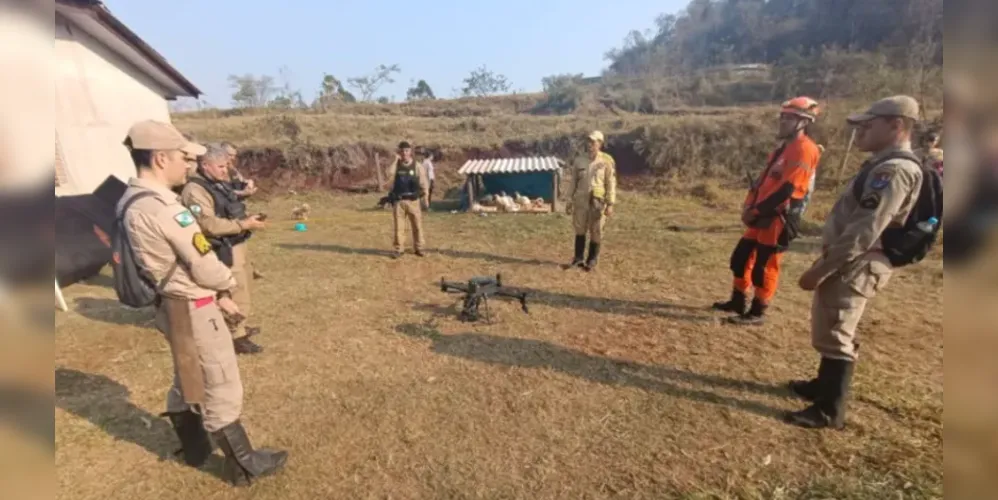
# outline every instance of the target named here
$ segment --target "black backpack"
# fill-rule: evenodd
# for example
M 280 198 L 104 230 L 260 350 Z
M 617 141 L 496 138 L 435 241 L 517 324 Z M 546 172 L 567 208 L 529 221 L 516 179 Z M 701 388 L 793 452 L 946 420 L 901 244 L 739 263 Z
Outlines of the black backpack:
M 910 160 L 920 167 L 923 178 L 918 198 L 914 206 L 903 225 L 899 227 L 889 227 L 880 235 L 884 253 L 894 267 L 901 267 L 920 262 L 931 250 L 937 240 L 943 217 L 943 180 L 936 170 L 924 167 L 920 158 L 910 152 L 900 151 L 889 155 L 875 164 L 863 169 L 854 181 L 853 194 L 857 200 L 861 199 L 868 174 L 878 165 L 887 161 L 900 158 Z M 917 227 L 920 222 L 927 221 L 931 218 L 935 218 L 937 222 L 929 233 Z
M 138 308 L 159 304 L 159 293 L 172 276 L 177 267 L 176 263 L 172 266 L 162 281 L 157 285 L 151 274 L 142 267 L 132 247 L 124 221 L 124 217 L 131 205 L 140 199 L 154 195 L 152 191 L 143 191 L 133 196 L 125 202 L 120 213 L 116 218 L 115 230 L 112 239 L 112 266 L 114 287 L 120 302 L 127 306 Z

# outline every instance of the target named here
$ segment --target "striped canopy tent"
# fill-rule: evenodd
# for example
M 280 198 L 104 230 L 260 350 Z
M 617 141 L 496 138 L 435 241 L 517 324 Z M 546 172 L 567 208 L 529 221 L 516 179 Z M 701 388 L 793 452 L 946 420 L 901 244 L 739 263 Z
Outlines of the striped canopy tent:
M 517 193 L 530 198 L 543 198 L 545 202 L 550 203 L 553 211 L 557 211 L 557 204 L 561 174 L 562 161 L 555 157 L 533 157 L 482 159 L 469 160 L 459 169 L 459 173 L 466 176 L 465 191 L 462 197 L 462 206 L 466 209 L 470 207 L 472 202 L 486 195 L 504 192 L 509 195 Z

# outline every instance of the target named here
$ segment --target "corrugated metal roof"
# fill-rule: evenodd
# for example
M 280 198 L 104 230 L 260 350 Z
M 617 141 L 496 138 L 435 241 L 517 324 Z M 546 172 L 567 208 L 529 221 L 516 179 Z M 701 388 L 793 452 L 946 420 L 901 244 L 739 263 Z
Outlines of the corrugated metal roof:
M 511 158 L 491 159 L 469 160 L 459 169 L 459 173 L 466 175 L 516 173 L 533 172 L 556 171 L 560 169 L 560 160 L 555 157 L 524 157 L 522 158 Z

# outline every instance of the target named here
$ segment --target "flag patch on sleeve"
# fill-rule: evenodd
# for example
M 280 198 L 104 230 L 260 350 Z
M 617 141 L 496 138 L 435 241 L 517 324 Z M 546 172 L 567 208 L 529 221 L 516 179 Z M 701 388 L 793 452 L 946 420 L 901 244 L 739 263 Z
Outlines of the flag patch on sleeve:
M 179 213 L 174 216 L 174 220 L 183 228 L 190 226 L 195 223 L 194 217 L 189 210 L 185 210 Z

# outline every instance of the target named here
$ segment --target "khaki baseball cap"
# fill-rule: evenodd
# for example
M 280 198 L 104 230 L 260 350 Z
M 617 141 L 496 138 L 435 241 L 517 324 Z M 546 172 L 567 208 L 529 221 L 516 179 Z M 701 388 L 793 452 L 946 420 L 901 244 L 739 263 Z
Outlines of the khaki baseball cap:
M 195 157 L 205 154 L 207 150 L 204 146 L 187 140 L 184 135 L 171 124 L 152 120 L 146 120 L 134 124 L 129 130 L 127 136 L 131 141 L 132 149 L 153 150 L 180 150 L 187 154 Z
M 605 142 L 605 138 L 603 133 L 597 130 L 592 132 L 588 135 L 589 139 L 603 143 Z
M 916 121 L 920 119 L 919 106 L 918 101 L 909 96 L 903 95 L 898 95 L 879 100 L 872 104 L 869 109 L 862 113 L 852 115 L 847 118 L 847 122 L 854 124 L 865 122 L 878 117 L 898 117 L 909 118 Z

